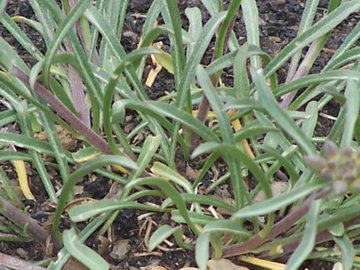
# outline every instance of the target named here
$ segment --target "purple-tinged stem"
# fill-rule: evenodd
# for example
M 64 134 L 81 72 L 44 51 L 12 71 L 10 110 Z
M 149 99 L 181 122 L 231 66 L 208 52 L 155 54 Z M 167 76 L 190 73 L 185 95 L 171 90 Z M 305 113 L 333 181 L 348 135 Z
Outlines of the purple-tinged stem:
M 200 102 L 197 117 L 197 119 L 204 123 L 207 118 L 207 116 L 210 109 L 210 104 L 205 94 L 204 94 Z M 231 35 L 232 30 L 235 24 L 235 18 L 234 18 L 229 25 L 226 33 L 224 42 L 223 53 L 225 53 L 227 49 L 227 45 Z M 193 151 L 200 143 L 200 138 L 198 135 L 194 134 L 192 136 L 192 142 L 190 147 L 190 151 Z M 219 79 L 219 74 L 215 74 L 210 77 L 211 82 L 215 87 L 218 83 Z M 214 50 L 212 57 L 212 61 L 215 60 L 216 56 L 216 51 Z
M 29 234 L 32 238 L 38 242 L 45 244 L 49 234 L 48 234 L 46 230 L 38 224 L 36 220 L 27 215 L 9 202 L 4 199 L 0 197 L 0 213 L 19 227 L 22 228 L 27 225 L 27 230 Z
M 34 89 L 35 93 L 42 98 L 45 102 L 49 104 L 52 109 L 69 124 L 81 134 L 94 146 L 106 154 L 111 154 L 112 152 L 107 142 L 99 135 L 89 128 L 76 116 L 55 96 L 41 84 L 39 82 L 35 82 Z M 28 76 L 22 71 L 15 66 L 13 68 L 13 75 L 20 79 L 25 84 L 29 85 L 29 80 Z
M 293 211 L 286 216 L 281 220 L 274 225 L 273 228 L 267 236 L 263 238 L 258 235 L 255 236 L 243 243 L 239 244 L 232 245 L 224 247 L 222 257 L 228 257 L 240 255 L 249 252 L 269 240 L 273 239 L 280 234 L 285 232 L 299 220 L 308 213 L 310 207 L 313 200 L 322 198 L 330 193 L 330 189 L 324 189 L 318 193 L 311 196 L 297 209 Z
M 80 120 L 89 128 L 91 128 L 90 111 L 90 109 L 86 102 L 85 92 L 84 92 L 82 80 L 80 76 L 74 68 L 69 65 L 68 66 L 68 70 L 70 87 L 71 89 L 72 97 L 74 104 L 76 110 L 79 115 Z M 66 41 L 65 44 L 66 49 L 69 53 L 73 52 L 72 46 L 71 45 L 69 41 Z
M 317 48 L 319 44 L 318 45 L 318 41 L 314 41 L 310 46 L 303 60 L 295 74 L 293 78 L 287 78 L 287 82 L 291 80 L 296 80 L 308 74 L 315 60 L 315 56 L 318 52 Z M 297 93 L 297 90 L 286 94 L 281 97 L 282 99 L 280 106 L 284 108 L 287 108 L 291 103 L 295 97 Z
M 315 243 L 318 244 L 328 241 L 329 241 L 334 238 L 334 235 L 332 234 L 327 230 L 322 230 L 324 231 L 319 232 L 316 237 Z M 284 253 L 280 255 L 282 256 L 286 256 L 286 255 L 291 253 L 297 248 L 300 243 L 300 240 L 297 241 L 286 245 L 285 244 L 282 248 L 284 251 Z M 346 222 L 344 222 L 344 226 L 347 227 L 354 225 L 359 223 L 359 217 L 356 217 Z M 269 257 L 266 251 L 259 256 L 260 257 L 264 258 L 265 257 Z
M 86 104 L 86 100 L 85 93 L 83 87 L 82 79 L 74 68 L 69 65 L 68 68 L 69 79 L 72 95 L 73 101 L 77 112 L 80 118 L 88 128 L 91 128 L 90 111 L 90 107 Z M 66 39 L 65 45 L 67 52 L 72 53 L 73 49 L 71 43 Z M 80 35 L 82 35 L 80 24 L 78 21 L 75 24 L 74 30 Z M 77 0 L 70 0 L 69 3 L 70 9 L 76 5 Z
M 46 270 L 45 268 L 32 264 L 18 258 L 9 255 L 3 254 L 5 253 L 0 253 L 0 266 L 3 266 L 8 267 L 12 269 L 21 270 Z

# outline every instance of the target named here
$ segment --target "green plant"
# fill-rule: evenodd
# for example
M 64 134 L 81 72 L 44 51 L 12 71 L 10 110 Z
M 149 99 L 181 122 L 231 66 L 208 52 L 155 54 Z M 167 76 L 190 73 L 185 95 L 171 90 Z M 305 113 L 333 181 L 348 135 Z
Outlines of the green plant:
M 56 248 L 61 249 L 58 257 L 48 265 L 48 269 L 61 269 L 71 255 L 91 269 L 108 269 L 107 261 L 82 243 L 95 232 L 104 234 L 122 209 L 139 209 L 144 211 L 169 212 L 176 226 L 160 225 L 150 239 L 149 248 L 153 249 L 170 236 L 174 236 L 177 245 L 185 249 L 195 249 L 199 269 L 205 269 L 211 252 L 214 258 L 251 253 L 273 259 L 292 255 L 288 261 L 287 269 L 297 269 L 306 258 L 321 258 L 331 261 L 342 260 L 344 270 L 359 265 L 353 258 L 359 251 L 350 242 L 358 237 L 358 196 L 359 158 L 355 153 L 351 158 L 353 174 L 349 186 L 343 184 L 346 180 L 332 177 L 343 172 L 343 167 L 337 167 L 338 160 L 352 149 L 358 149 L 360 138 L 359 49 L 353 46 L 360 36 L 360 23 L 353 29 L 320 74 L 308 74 L 332 30 L 352 13 L 360 11 L 360 1 L 331 0 L 326 15 L 314 24 L 314 17 L 319 0 L 307 1 L 297 37 L 272 58 L 260 49 L 256 0 L 232 0 L 227 11 L 219 1 L 201 0 L 212 17 L 203 25 L 199 8 L 187 9 L 185 13 L 189 20 L 189 30 L 185 31 L 182 27 L 176 0 L 154 0 L 147 14 L 139 47 L 128 54 L 118 41 L 122 33 L 128 1 L 61 1 L 62 9 L 53 1 L 29 0 L 38 20 L 24 20 L 43 36 L 47 50 L 43 55 L 5 12 L 6 0 L 0 8 L 1 23 L 37 62 L 30 69 L 5 40 L 0 38 L 0 94 L 11 106 L 0 115 L 1 127 L 17 121 L 21 133 L 0 132 L 2 160 L 25 160 L 31 163 L 39 175 L 50 200 L 57 204 L 52 230 Z M 65 205 L 74 199 L 74 186 L 92 171 L 122 185 L 121 191 L 109 198 L 71 207 L 68 212 L 73 228 L 60 233 L 59 226 Z M 175 91 L 155 100 L 150 100 L 142 84 L 146 57 L 153 55 L 174 73 Z M 314 133 L 319 113 L 331 99 L 339 103 L 340 111 L 328 135 L 318 138 Z M 200 171 L 193 181 L 182 175 L 176 165 L 177 152 L 186 162 L 197 157 Z M 319 156 L 316 145 L 330 140 L 340 145 L 340 154 L 326 164 Z M 202 192 L 198 188 L 210 168 L 224 162 L 228 171 Z M 239 7 L 243 10 L 248 43 L 240 46 L 233 31 L 234 22 Z M 82 146 L 76 152 L 67 151 L 61 143 L 55 125 L 64 127 Z M 226 202 L 210 194 L 225 182 L 230 182 L 233 203 Z M 49 176 L 48 166 L 54 167 L 61 177 L 62 189 L 59 198 Z M 152 45 L 161 34 L 169 36 L 171 56 Z M 138 116 L 139 122 L 129 135 L 123 131 L 126 116 L 130 111 Z M 212 62 L 205 67 L 200 64 L 206 50 L 214 36 L 216 40 Z M 342 252 L 314 250 L 316 244 L 333 239 Z M 286 178 L 287 188 L 281 195 L 273 197 L 273 186 L 279 176 Z M 291 59 L 287 82 L 278 86 L 277 71 Z M 221 77 L 226 67 L 234 67 L 234 86 L 222 84 Z M 231 217 L 217 219 L 209 214 L 208 207 L 224 211 Z M 139 202 L 151 196 L 162 201 L 158 206 Z M 48 142 L 43 142 L 33 136 L 37 131 L 46 131 Z M 143 132 L 149 135 L 139 144 L 135 144 L 133 138 Z M 254 199 L 260 191 L 266 195 L 264 201 L 253 204 Z M 197 238 L 196 243 L 185 237 L 185 227 Z M 6 145 L 13 145 L 25 151 L 15 152 L 6 150 Z M 204 122 L 212 115 L 217 122 L 210 127 Z M 75 223 L 89 221 L 84 229 L 78 230 Z M 0 195 L 13 200 L 11 188 Z M 330 167 L 332 185 L 322 177 L 330 175 L 325 166 Z M 161 13 L 164 25 L 153 26 Z M 307 53 L 300 63 L 301 52 L 309 46 Z M 44 160 L 44 155 L 53 157 L 51 162 Z M 192 116 L 195 108 L 199 108 L 197 117 Z M 298 97 L 293 94 L 305 88 Z M 113 171 L 105 170 L 111 164 Z

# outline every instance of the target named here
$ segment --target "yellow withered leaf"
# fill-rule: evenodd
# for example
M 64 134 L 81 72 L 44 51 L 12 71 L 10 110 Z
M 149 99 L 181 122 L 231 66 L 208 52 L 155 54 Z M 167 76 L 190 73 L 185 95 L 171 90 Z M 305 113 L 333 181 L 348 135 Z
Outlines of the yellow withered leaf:
M 22 160 L 13 160 L 12 162 L 15 168 L 18 178 L 19 185 L 22 192 L 25 198 L 29 200 L 35 200 L 35 198 L 30 189 L 28 181 L 28 178 L 25 166 L 25 162 Z

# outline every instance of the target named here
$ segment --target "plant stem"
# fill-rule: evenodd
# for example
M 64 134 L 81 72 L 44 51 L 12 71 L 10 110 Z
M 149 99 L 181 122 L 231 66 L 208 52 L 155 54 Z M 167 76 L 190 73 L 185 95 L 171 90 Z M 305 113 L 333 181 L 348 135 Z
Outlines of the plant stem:
M 29 234 L 33 239 L 37 241 L 45 244 L 49 234 L 48 234 L 46 230 L 38 224 L 36 220 L 33 219 L 29 216 L 24 213 L 16 207 L 4 199 L 0 197 L 0 213 L 8 219 L 17 225 L 18 227 L 23 228 L 26 226 Z
M 2 266 L 9 267 L 12 269 L 32 270 L 46 270 L 45 268 L 32 264 L 18 258 L 4 254 L 5 253 L 0 253 L 0 267 Z M 6 268 L 0 268 L 3 269 L 8 269 Z
M 317 245 L 324 242 L 329 241 L 332 239 L 333 239 L 334 235 L 332 234 L 326 229 L 318 233 L 316 237 L 316 245 Z M 297 240 L 297 241 L 287 244 L 282 247 L 283 251 L 284 252 L 280 255 L 282 256 L 286 256 L 288 254 L 292 253 L 298 246 L 300 242 L 300 240 Z M 344 223 L 345 227 L 348 227 L 352 225 L 360 223 L 359 222 L 359 217 L 356 217 L 349 221 Z M 268 254 L 268 252 L 265 252 L 261 253 L 260 257 L 269 257 Z
M 201 121 L 201 122 L 205 122 L 207 116 L 210 109 L 210 105 L 206 96 L 204 94 L 200 102 L 197 117 L 197 119 Z M 227 49 L 227 45 L 231 35 L 231 32 L 234 26 L 235 22 L 235 18 L 234 17 L 230 23 L 229 23 L 224 40 L 224 45 L 221 47 L 223 51 L 222 53 L 224 53 Z M 200 143 L 200 138 L 198 135 L 194 134 L 193 133 L 191 142 L 192 141 L 190 149 L 191 153 Z M 218 83 L 219 79 L 221 75 L 220 73 L 216 73 L 218 74 L 213 74 L 210 78 L 211 82 L 215 87 Z M 212 61 L 216 59 L 217 58 L 216 51 L 217 50 L 215 50 L 212 57 Z
M 62 102 L 41 84 L 39 82 L 35 82 L 34 86 L 34 90 L 37 95 L 41 97 L 44 101 L 48 103 L 55 112 L 66 121 L 81 134 L 94 146 L 106 154 L 111 154 L 112 152 L 108 144 L 100 135 L 96 134 L 93 130 L 89 128 L 76 116 L 68 109 L 62 104 Z M 15 66 L 13 68 L 13 74 L 24 83 L 29 86 L 29 77 L 25 73 Z
M 223 257 L 228 257 L 240 255 L 248 252 L 258 247 L 265 242 L 271 240 L 280 234 L 285 232 L 299 220 L 308 213 L 312 202 L 314 200 L 322 198 L 329 194 L 331 190 L 329 189 L 324 189 L 316 193 L 311 195 L 298 209 L 294 210 L 273 226 L 273 228 L 266 237 L 263 238 L 258 235 L 255 236 L 243 243 L 228 246 L 223 249 Z

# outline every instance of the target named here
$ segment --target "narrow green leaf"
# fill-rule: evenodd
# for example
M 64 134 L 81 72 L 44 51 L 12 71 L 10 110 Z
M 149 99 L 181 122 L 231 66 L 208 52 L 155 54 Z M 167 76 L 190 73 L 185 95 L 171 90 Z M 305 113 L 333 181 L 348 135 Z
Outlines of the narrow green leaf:
M 207 263 L 209 259 L 209 250 L 210 238 L 210 234 L 208 233 L 202 233 L 198 238 L 196 242 L 195 251 L 195 259 L 198 265 L 200 270 L 206 270 L 207 268 Z
M 0 132 L 0 142 L 6 144 L 13 144 L 19 147 L 37 151 L 37 152 L 46 154 L 51 155 L 53 154 L 51 148 L 48 143 L 42 142 L 33 138 L 31 138 L 25 135 L 12 133 L 4 132 Z
M 248 45 L 253 45 L 260 48 L 259 22 L 259 14 L 255 0 L 242 0 L 241 5 L 241 6 L 243 13 L 246 30 L 247 40 Z M 260 57 L 256 55 L 250 57 L 251 65 L 255 68 L 260 68 L 261 64 Z
M 324 70 L 328 70 L 334 63 L 335 62 L 341 58 L 341 56 L 345 55 L 357 40 L 359 40 L 360 36 L 360 22 L 357 23 L 357 24 L 347 36 L 346 38 L 338 49 L 337 49 L 332 57 L 325 67 Z
M 72 153 L 72 157 L 74 161 L 74 162 L 79 163 L 83 163 L 83 162 L 91 160 L 101 155 L 101 152 L 95 148 L 93 147 L 87 147 L 85 148 L 80 149 L 76 152 Z
M 235 142 L 234 139 L 232 129 L 230 123 L 229 117 L 224 109 L 224 105 L 221 103 L 219 98 L 215 91 L 215 88 L 212 83 L 205 69 L 199 66 L 196 73 L 199 82 L 211 106 L 211 107 L 215 114 L 222 134 L 222 138 L 225 143 L 231 144 Z
M 4 0 L 0 2 L 0 16 L 2 16 L 2 15 L 5 10 L 8 3 L 8 1 L 6 0 Z
M 338 247 L 339 246 L 341 250 L 342 262 L 342 264 L 343 270 L 349 270 L 353 269 L 353 265 L 356 253 L 352 242 L 350 238 L 346 235 L 345 234 L 342 238 L 334 237 L 334 240 Z
M 339 222 L 341 223 L 338 223 L 334 225 L 329 228 L 329 231 L 333 236 L 338 237 L 342 237 L 345 233 L 345 227 L 343 222 Z
M 162 8 L 163 8 L 163 0 L 154 0 L 151 5 L 146 15 L 146 19 L 142 29 L 142 34 L 141 39 L 144 40 L 148 33 L 153 29 L 156 24 L 157 20 Z M 141 62 L 140 66 L 137 67 L 137 73 L 139 77 L 140 78 L 143 74 L 143 72 L 145 64 L 145 59 L 142 59 Z
M 3 192 L 5 193 L 10 202 L 14 203 L 18 208 L 23 208 L 22 203 L 18 193 L 15 189 L 10 180 L 3 169 L 0 166 L 0 178 L 1 194 L 2 192 L 1 197 L 3 197 Z M 4 199 L 6 198 L 5 196 Z
M 301 130 L 288 115 L 279 105 L 268 87 L 265 79 L 263 75 L 261 70 L 257 70 L 251 69 L 251 73 L 259 95 L 259 101 L 267 111 L 267 112 L 276 122 L 287 134 L 295 139 L 297 143 L 301 146 L 305 153 L 309 155 L 316 154 L 316 150 L 310 139 L 304 134 Z
M 212 17 L 206 24 L 203 28 L 200 36 L 198 40 L 194 45 L 193 52 L 189 58 L 192 61 L 187 61 L 183 72 L 178 85 L 177 90 L 176 106 L 182 111 L 187 103 L 188 94 L 190 86 L 193 82 L 197 66 L 199 65 L 204 54 L 213 36 L 219 25 L 225 17 L 225 13 L 221 12 Z M 170 158 L 174 161 L 175 151 L 178 140 L 177 140 L 180 123 L 177 122 L 174 126 L 172 132 L 171 144 L 170 148 L 171 154 Z
M 153 158 L 156 152 L 157 151 L 161 141 L 163 139 L 161 136 L 157 135 L 158 136 L 148 136 L 145 140 L 144 145 L 143 143 L 142 149 L 137 161 L 138 167 L 138 169 L 130 174 L 129 179 L 134 179 L 138 177 L 142 174 L 149 164 L 149 163 Z
M 219 220 L 213 221 L 205 225 L 203 233 L 211 233 L 215 232 L 226 233 L 226 232 L 244 237 L 249 237 L 251 234 L 243 228 L 241 222 L 238 221 L 240 220 L 232 220 L 229 219 L 225 220 Z
M 344 128 L 340 146 L 343 147 L 351 145 L 353 139 L 356 122 L 359 117 L 360 105 L 360 94 L 359 90 L 360 86 L 359 80 L 349 80 L 345 91 L 345 95 L 346 99 L 345 108 L 346 111 Z
M 4 150 L 0 150 L 0 161 L 20 160 L 29 161 L 31 160 L 31 158 L 29 155 L 29 154 L 21 152 L 17 152 Z
M 256 138 L 260 136 L 262 134 L 266 134 L 269 132 L 279 132 L 279 129 L 271 127 L 264 127 L 260 125 L 256 125 L 252 126 L 246 125 L 248 126 L 244 126 L 239 132 L 235 134 L 235 140 L 236 142 L 240 142 L 242 140 L 249 138 Z
M 74 229 L 69 230 L 64 230 L 63 237 L 64 245 L 67 251 L 75 258 L 80 262 L 86 266 L 91 270 L 106 270 L 110 269 L 109 264 L 98 254 L 93 250 L 88 247 L 82 243 L 76 234 Z
M 182 193 L 181 196 L 184 200 L 185 202 L 192 203 L 197 203 L 218 208 L 224 209 L 230 212 L 234 212 L 236 208 L 232 205 L 221 200 L 212 197 L 207 195 L 196 194 Z M 166 199 L 162 204 L 162 207 L 166 207 L 172 203 L 170 199 Z
M 125 20 L 126 13 L 128 6 L 128 0 L 124 0 L 122 1 L 108 1 L 108 9 L 107 9 L 109 21 L 110 22 L 112 23 L 114 18 L 116 18 L 116 23 L 115 32 L 117 36 L 121 35 L 123 31 L 123 27 Z
M 245 218 L 254 217 L 266 214 L 275 211 L 292 203 L 300 199 L 304 198 L 308 195 L 326 186 L 328 183 L 321 182 L 319 183 L 308 183 L 304 186 L 297 188 L 296 187 L 290 191 L 287 192 L 281 195 L 261 202 L 256 204 L 245 207 L 237 212 L 234 216 L 236 218 Z
M 206 8 L 212 17 L 215 13 L 216 13 L 220 11 L 222 6 L 221 1 L 217 0 L 201 0 L 202 3 Z
M 267 178 L 258 165 L 250 157 L 235 146 L 234 145 L 213 143 L 204 143 L 194 150 L 192 154 L 192 158 L 205 153 L 211 152 L 215 152 L 223 156 L 232 156 L 236 160 L 240 161 L 247 169 L 253 173 L 256 179 L 260 184 L 268 198 L 272 197 L 272 192 Z
M 139 209 L 147 211 L 152 211 L 156 212 L 163 211 L 163 209 L 159 207 L 146 205 L 135 202 L 121 200 L 111 199 L 105 199 L 107 200 L 96 201 L 77 206 L 73 207 L 69 210 L 69 216 L 73 222 L 82 222 L 87 220 L 97 215 L 107 212 L 120 209 Z
M 305 135 L 309 137 L 311 139 L 314 133 L 318 118 L 318 104 L 316 101 L 312 101 L 310 102 L 309 102 L 306 108 L 306 112 L 309 116 L 308 118 L 304 120 L 302 125 L 301 128 Z
M 47 172 L 45 167 L 43 157 L 37 152 L 31 149 L 30 152 L 34 166 L 35 166 L 37 173 L 41 180 L 45 189 L 48 194 L 50 199 L 54 202 L 57 202 L 57 198 L 54 187 L 50 180 Z M 18 104 L 14 105 L 14 107 L 17 111 L 17 120 L 20 126 L 22 133 L 30 138 L 33 138 L 33 128 L 31 124 L 30 119 L 31 115 L 28 109 L 26 101 L 23 101 Z M 63 152 L 61 158 L 66 162 L 65 160 L 69 160 L 65 152 Z M 43 117 L 42 112 L 39 112 L 38 116 Z M 57 153 L 53 150 L 55 157 L 56 155 L 58 159 Z M 49 144 L 53 148 L 57 146 Z M 66 180 L 66 176 L 64 176 L 65 181 Z M 52 128 L 52 131 L 56 129 Z M 51 138 L 49 141 L 51 142 Z M 62 161 L 61 159 L 60 165 Z M 48 136 L 51 137 L 51 135 Z
M 202 28 L 202 18 L 200 9 L 197 7 L 193 7 L 195 8 L 186 8 L 185 13 L 186 16 L 189 21 L 189 28 L 188 32 L 192 40 L 192 43 L 188 44 L 186 53 L 187 53 L 188 58 L 192 53 L 194 44 L 200 36 Z
M 103 101 L 103 107 L 104 131 L 113 152 L 117 154 L 121 154 L 121 153 L 116 144 L 114 138 L 112 134 L 112 122 L 111 107 L 113 96 L 114 90 L 115 92 L 115 87 L 119 79 L 121 74 L 125 71 L 126 68 L 132 64 L 132 62 L 146 55 L 158 53 L 158 50 L 149 48 L 141 48 L 134 51 L 125 57 L 116 68 L 113 73 L 105 89 L 105 93 Z
M 184 246 L 184 242 L 182 238 L 183 234 L 181 227 L 175 227 L 173 228 L 168 225 L 162 225 L 152 234 L 149 240 L 149 249 L 150 253 L 153 250 L 165 240 L 173 234 L 176 240 L 176 241 L 179 246 Z
M 172 59 L 172 55 L 168 53 L 161 49 L 159 54 L 155 54 L 154 56 L 156 60 L 162 67 L 166 69 L 169 73 L 174 74 L 174 67 Z
M 27 66 L 21 58 L 7 42 L 1 37 L 0 38 L 0 48 L 1 46 L 0 55 L 0 66 L 5 70 L 10 72 L 11 68 L 14 64 L 23 71 L 25 72 L 29 72 L 29 68 Z
M 205 225 L 212 221 L 213 221 L 217 220 L 213 217 L 200 213 L 187 211 L 189 212 L 187 213 L 193 224 L 201 225 Z M 178 210 L 173 210 L 171 213 L 171 219 L 176 222 L 178 223 L 187 224 L 186 220 L 183 217 Z
M 7 125 L 12 122 L 15 122 L 16 120 L 16 114 L 14 110 L 12 109 L 8 110 L 5 111 L 1 112 L 0 113 L 0 127 L 6 126 Z
M 92 2 L 92 0 L 83 0 L 85 1 L 80 1 L 76 3 L 75 7 L 71 10 L 66 19 L 60 24 L 55 36 L 50 47 L 49 47 L 45 56 L 43 73 L 44 71 L 44 80 L 45 86 L 49 86 L 49 79 L 50 67 L 53 59 L 60 45 L 65 37 L 71 29 L 75 23 L 89 6 Z
M 76 183 L 82 180 L 82 177 L 95 170 L 102 167 L 114 164 L 126 167 L 132 169 L 137 169 L 137 164 L 128 158 L 123 156 L 108 156 L 104 155 L 104 156 L 98 158 L 94 160 L 91 160 L 85 163 L 78 169 L 70 175 L 68 180 L 63 186 L 62 190 L 56 210 L 55 215 L 53 222 L 52 232 L 55 237 L 60 238 L 60 232 L 58 231 L 60 222 L 61 216 L 69 195 L 72 191 L 72 189 Z
M 269 155 L 273 157 L 275 161 L 272 167 L 276 166 L 275 167 L 274 170 L 271 170 L 271 174 L 269 169 L 267 172 L 268 175 L 272 175 L 274 173 L 279 170 L 280 166 L 283 166 L 289 176 L 289 183 L 292 187 L 293 186 L 295 185 L 299 177 L 298 175 L 296 166 L 293 165 L 292 161 L 292 157 L 295 153 L 294 152 L 296 151 L 296 147 L 290 147 L 281 154 L 276 150 L 270 147 L 264 146 L 260 146 L 259 149 L 261 149 L 265 151 L 265 156 Z
M 249 95 L 250 88 L 249 87 L 249 82 L 247 74 L 247 63 L 248 47 L 249 46 L 245 45 L 240 48 L 236 54 L 234 61 L 234 83 L 235 95 L 238 97 L 248 97 Z M 252 58 L 255 59 L 257 58 Z M 258 60 L 253 60 L 256 61 Z
M 151 168 L 151 172 L 157 176 L 161 177 L 165 179 L 168 179 L 182 187 L 183 187 L 186 192 L 190 194 L 193 193 L 192 186 L 190 182 L 185 178 L 177 172 L 173 170 L 169 167 L 162 163 L 158 162 L 154 162 L 153 166 Z
M 179 84 L 179 80 L 181 77 L 185 64 L 185 50 L 184 52 L 181 23 L 177 2 L 172 0 L 166 0 L 166 5 L 169 16 L 171 23 L 171 28 L 173 29 L 174 35 L 170 37 L 171 39 L 174 65 L 175 75 L 175 80 L 177 87 Z M 165 10 L 161 13 L 164 15 Z M 167 16 L 165 14 L 165 22 Z
M 353 61 L 360 58 L 360 48 L 353 48 L 346 51 L 335 59 L 327 64 L 328 65 L 324 67 L 323 71 L 335 70 L 335 69 Z M 359 28 L 359 34 L 360 32 L 360 27 Z M 359 25 L 360 26 L 360 22 Z
M 171 198 L 176 207 L 189 226 L 195 233 L 199 233 L 199 229 L 195 226 L 189 217 L 185 201 L 182 198 L 179 193 L 177 189 L 166 180 L 161 178 L 142 178 L 131 181 L 127 186 L 126 184 L 125 188 L 128 189 L 133 188 L 140 185 L 154 185 L 161 189 L 166 195 L 167 197 Z
M 70 171 L 66 158 L 65 150 L 63 145 L 61 144 L 60 139 L 57 133 L 55 125 L 51 118 L 47 115 L 41 112 L 40 115 L 41 121 L 47 134 L 48 140 L 59 168 L 60 175 L 63 182 L 64 183 L 68 180 L 70 172 Z
M 318 217 L 320 213 L 321 209 L 322 200 L 316 200 L 312 202 L 312 203 L 309 211 L 307 215 L 306 225 L 305 226 L 304 235 L 299 245 L 288 261 L 286 268 L 288 270 L 295 270 L 299 268 L 301 264 L 302 264 L 313 249 L 315 245 L 315 241 L 316 237 Z
M 351 13 L 355 12 L 360 9 L 360 2 L 356 0 L 349 1 L 343 2 L 343 4 L 334 11 L 329 14 L 312 26 L 306 31 L 296 38 L 294 39 L 283 49 L 276 56 L 265 68 L 264 73 L 266 77 L 273 74 L 277 70 L 295 53 L 303 48 L 311 42 L 322 36 L 332 30 L 340 23 L 348 17 Z
M 155 101 L 139 102 L 132 100 L 121 100 L 124 107 L 140 111 L 145 114 L 155 117 L 160 114 L 161 117 L 168 117 L 178 121 L 190 129 L 201 137 L 206 141 L 219 141 L 218 137 L 215 134 L 212 130 L 205 126 L 202 122 L 195 118 L 190 114 L 184 111 L 177 108 L 172 104 L 166 104 L 161 102 Z M 162 119 L 158 116 L 156 119 L 165 125 L 167 129 L 169 125 Z
M 107 217 L 103 215 L 96 218 L 91 222 L 83 229 L 81 231 L 79 234 L 80 241 L 83 242 L 87 239 L 92 235 L 93 235 L 96 230 L 103 224 Z M 61 270 L 63 269 L 63 265 L 67 262 L 71 255 L 68 253 L 66 249 L 62 249 L 59 253 L 58 259 L 55 262 L 51 261 L 48 267 L 48 270 Z
M 65 18 L 65 16 L 56 2 L 50 1 L 33 0 L 29 0 L 29 1 L 38 21 L 40 22 L 43 27 L 44 31 L 44 35 L 43 35 L 45 43 L 47 48 L 51 45 L 51 43 L 54 38 L 54 29 L 57 29 L 59 22 Z
M 299 27 L 299 29 L 297 35 L 298 36 L 300 35 L 312 25 L 317 9 L 319 0 L 313 0 L 311 1 L 306 1 L 303 13 L 301 17 L 301 21 Z M 298 51 L 292 57 L 287 78 L 293 78 L 294 75 L 298 67 L 298 64 L 300 60 L 302 53 L 302 51 Z
M 210 171 L 210 169 L 217 160 L 218 158 L 218 154 L 214 153 L 211 153 L 207 158 L 205 161 L 205 162 L 202 167 L 200 172 L 196 178 L 193 183 L 193 188 L 196 188 L 200 182 L 204 179 L 205 175 Z
M 36 31 L 42 36 L 44 36 L 44 32 L 43 27 L 39 22 L 32 19 L 30 19 L 20 15 L 16 15 L 11 17 L 12 20 L 17 23 L 23 23 L 34 29 Z
M 27 36 L 25 32 L 20 29 L 17 25 L 11 18 L 10 16 L 5 13 L 0 16 L 0 21 L 1 23 L 11 34 L 21 45 L 25 50 L 37 60 L 42 60 L 43 56 L 39 49 L 34 45 L 31 39 Z
M 224 52 L 224 48 L 228 45 L 225 43 L 229 28 L 235 17 L 238 12 L 241 2 L 241 0 L 232 0 L 226 13 L 226 15 L 222 24 L 219 30 L 218 35 L 215 46 L 215 59 L 216 59 L 222 56 Z
M 172 235 L 174 231 L 178 229 L 180 227 L 177 227 L 173 228 L 168 225 L 162 225 L 152 234 L 149 240 L 149 250 L 150 252 L 155 249 L 158 245 Z
M 84 16 L 89 20 L 94 27 L 96 27 L 101 34 L 104 41 L 106 41 L 114 56 L 117 61 L 116 63 L 123 61 L 127 54 L 124 49 L 118 41 L 117 36 L 113 35 L 113 31 L 111 31 L 112 27 L 108 24 L 106 18 L 100 14 L 99 9 L 98 11 L 95 7 L 91 7 L 84 12 Z M 130 63 L 126 63 L 127 69 L 124 71 L 126 75 L 134 89 L 137 95 L 135 95 L 136 99 L 141 98 L 139 99 L 145 100 L 148 98 L 141 83 L 137 76 L 135 71 L 132 65 L 127 65 Z M 133 55 L 137 53 L 134 51 Z

